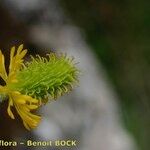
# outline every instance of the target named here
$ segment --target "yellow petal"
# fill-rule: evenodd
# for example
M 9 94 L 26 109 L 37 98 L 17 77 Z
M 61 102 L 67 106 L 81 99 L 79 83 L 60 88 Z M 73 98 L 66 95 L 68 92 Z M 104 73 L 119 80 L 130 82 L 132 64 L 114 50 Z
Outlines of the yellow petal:
M 15 119 L 15 118 L 10 108 L 10 106 L 8 106 L 7 111 L 9 116 L 13 119 Z
M 36 105 L 28 105 L 27 107 L 31 110 L 37 109 L 39 107 Z
M 24 123 L 24 125 L 27 129 L 34 128 L 37 126 L 41 119 L 42 118 L 33 114 L 29 111 L 27 111 L 27 109 L 26 105 L 25 105 L 21 107 L 19 105 L 15 107 L 17 108 L 16 109 L 18 113 L 22 119 Z
M 0 49 L 0 75 L 5 82 L 6 82 L 7 78 L 7 75 L 5 67 L 5 60 L 4 56 L 1 51 Z
M 32 103 L 38 103 L 38 100 L 33 98 L 31 98 L 29 102 Z
M 19 54 L 23 49 L 23 44 L 21 44 L 18 48 L 17 54 Z
M 12 58 L 14 58 L 15 50 L 15 46 L 11 48 L 10 56 L 10 60 L 9 71 L 9 75 L 11 73 L 13 66 L 14 59 Z
M 23 61 L 21 59 L 26 55 L 27 51 L 26 49 L 24 50 L 20 53 L 19 52 L 17 59 L 18 57 L 18 61 L 19 59 L 21 63 Z
M 18 47 L 16 55 L 15 54 L 15 47 L 12 47 L 11 49 L 10 58 L 9 73 L 10 74 L 12 74 L 10 73 L 14 71 L 15 72 L 20 69 L 23 63 L 23 57 L 26 55 L 27 51 L 28 50 L 23 50 L 23 44 Z
M 11 97 L 12 100 L 17 112 L 20 116 L 23 121 L 23 123 L 26 129 L 30 130 L 32 128 L 36 128 L 39 123 L 41 119 L 41 117 L 33 114 L 30 112 L 31 110 L 39 108 L 38 107 L 38 100 L 34 99 L 31 97 L 26 95 L 22 95 L 20 92 L 16 91 L 14 92 L 12 92 L 10 97 Z M 36 104 L 31 104 L 34 103 L 35 103 L 36 101 Z
M 27 130 L 30 130 L 30 128 L 24 120 L 23 123 L 23 124 Z
M 24 99 L 15 99 L 15 102 L 19 104 L 26 104 L 26 100 Z
M 15 118 L 12 112 L 10 107 L 13 106 L 12 99 L 10 97 L 8 106 L 7 111 L 9 116 L 13 119 L 15 119 Z

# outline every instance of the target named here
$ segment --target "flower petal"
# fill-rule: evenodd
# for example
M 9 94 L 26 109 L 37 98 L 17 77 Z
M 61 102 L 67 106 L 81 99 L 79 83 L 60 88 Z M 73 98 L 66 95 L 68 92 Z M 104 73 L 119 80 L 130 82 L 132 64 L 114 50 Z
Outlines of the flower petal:
M 4 56 L 1 51 L 0 49 L 0 76 L 6 83 L 7 77 L 7 75 L 5 67 L 5 60 Z
M 26 95 L 22 95 L 22 94 L 16 91 L 14 92 L 12 92 L 10 98 L 11 96 L 10 100 L 12 100 L 13 103 L 15 107 L 17 112 L 20 116 L 23 121 L 23 123 L 26 129 L 30 130 L 32 128 L 38 127 L 37 126 L 41 119 L 41 117 L 33 114 L 30 112 L 31 110 L 36 109 L 39 107 L 38 102 L 38 100 L 34 99 L 31 97 Z M 8 107 L 9 113 L 10 113 L 10 107 Z M 8 101 L 10 102 L 12 101 Z M 8 114 L 10 115 L 12 114 Z
M 9 116 L 13 119 L 15 119 L 15 118 L 11 110 L 11 106 L 13 106 L 13 103 L 11 97 L 9 98 L 9 102 L 7 110 Z
M 27 107 L 31 110 L 37 109 L 39 107 L 36 105 L 28 105 Z
M 21 52 L 23 49 L 23 44 L 21 44 L 18 48 L 17 54 L 21 53 Z
M 27 130 L 30 130 L 30 128 L 26 122 L 24 121 L 23 120 L 23 124 Z
M 23 44 L 18 47 L 16 55 L 15 54 L 15 47 L 13 47 L 11 48 L 10 59 L 9 72 L 11 75 L 11 72 L 15 72 L 21 68 L 23 61 L 23 57 L 26 55 L 27 51 L 28 50 L 23 50 Z

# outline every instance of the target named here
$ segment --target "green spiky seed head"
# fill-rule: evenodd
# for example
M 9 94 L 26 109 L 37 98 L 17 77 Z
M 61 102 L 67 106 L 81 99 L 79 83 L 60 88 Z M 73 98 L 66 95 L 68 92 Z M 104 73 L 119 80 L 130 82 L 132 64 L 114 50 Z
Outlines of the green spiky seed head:
M 41 100 L 43 104 L 44 103 L 49 99 L 56 99 L 60 96 L 70 91 L 77 82 L 78 74 L 79 72 L 77 68 L 76 68 L 72 58 L 67 58 L 66 55 L 57 55 L 54 53 L 50 53 L 47 58 L 41 57 L 37 55 L 35 58 L 31 56 L 31 61 L 26 63 L 23 68 L 19 71 L 18 71 L 16 75 L 17 83 L 12 83 L 7 86 L 11 89 L 18 91 L 24 94 L 32 96 L 34 98 Z

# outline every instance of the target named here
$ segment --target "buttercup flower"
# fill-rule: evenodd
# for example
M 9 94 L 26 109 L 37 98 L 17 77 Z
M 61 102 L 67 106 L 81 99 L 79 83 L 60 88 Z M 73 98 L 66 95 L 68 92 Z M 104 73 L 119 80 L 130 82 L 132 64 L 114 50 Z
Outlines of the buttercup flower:
M 32 113 L 32 111 L 38 108 L 43 104 L 46 104 L 48 100 L 54 100 L 58 98 L 64 94 L 67 93 L 73 89 L 74 84 L 78 82 L 77 78 L 79 72 L 74 63 L 72 58 L 68 58 L 67 56 L 62 54 L 58 55 L 54 53 L 48 54 L 47 58 L 41 57 L 38 54 L 35 58 L 31 56 L 31 61 L 24 63 L 24 57 L 28 51 L 23 49 L 23 45 L 20 45 L 16 51 L 14 46 L 11 48 L 10 57 L 9 73 L 7 74 L 5 67 L 5 59 L 0 49 L 0 77 L 5 81 L 6 85 L 4 86 L 0 85 L 0 96 L 6 98 L 4 97 L 9 97 L 8 106 L 7 111 L 9 116 L 13 119 L 15 119 L 14 115 L 11 108 L 14 107 L 21 118 L 26 129 L 30 130 L 31 129 L 37 127 L 41 119 L 41 117 Z
M 30 96 L 21 94 L 20 92 L 11 90 L 8 86 L 9 84 L 18 82 L 16 78 L 16 74 L 21 68 L 23 64 L 23 57 L 26 55 L 27 51 L 28 50 L 23 50 L 23 45 L 20 45 L 15 55 L 15 47 L 12 47 L 10 55 L 10 61 L 9 70 L 9 74 L 7 75 L 5 67 L 5 59 L 0 49 L 0 65 L 1 63 L 0 70 L 0 74 L 1 78 L 5 81 L 6 85 L 4 86 L 0 86 L 0 93 L 5 95 L 9 96 L 9 101 L 7 111 L 9 116 L 13 119 L 15 119 L 14 115 L 11 109 L 11 107 L 15 107 L 17 112 L 20 116 L 23 121 L 24 126 L 29 130 L 36 127 L 41 119 L 41 117 L 33 114 L 30 112 L 34 109 L 37 109 L 39 106 L 38 100 L 33 98 Z

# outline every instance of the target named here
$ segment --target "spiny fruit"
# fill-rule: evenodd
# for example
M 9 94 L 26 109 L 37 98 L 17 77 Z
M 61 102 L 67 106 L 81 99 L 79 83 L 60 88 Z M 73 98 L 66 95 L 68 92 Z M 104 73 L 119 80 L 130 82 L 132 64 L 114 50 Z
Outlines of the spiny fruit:
M 73 58 L 67 58 L 67 56 L 62 54 L 59 55 L 55 53 L 52 53 L 47 55 L 48 56 L 47 58 L 41 57 L 38 55 L 34 58 L 35 57 L 31 57 L 31 61 L 24 64 L 21 70 L 17 71 L 16 76 L 17 82 L 15 83 L 11 83 L 7 86 L 12 90 L 18 91 L 23 94 L 28 95 L 39 100 L 43 103 L 47 102 L 48 99 L 56 99 L 64 94 L 68 92 L 73 88 L 74 84 L 78 82 L 78 75 L 79 71 L 78 70 L 73 62 Z

